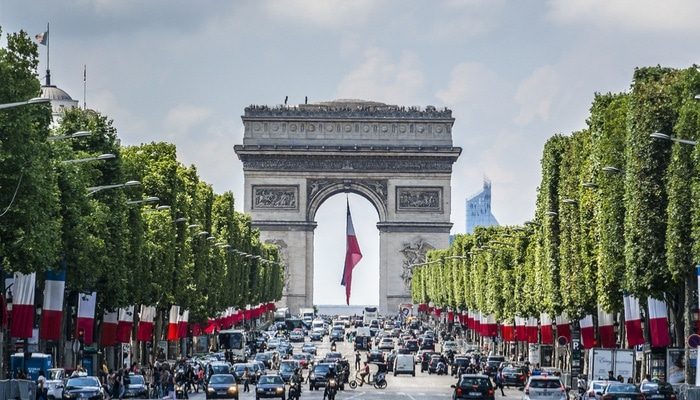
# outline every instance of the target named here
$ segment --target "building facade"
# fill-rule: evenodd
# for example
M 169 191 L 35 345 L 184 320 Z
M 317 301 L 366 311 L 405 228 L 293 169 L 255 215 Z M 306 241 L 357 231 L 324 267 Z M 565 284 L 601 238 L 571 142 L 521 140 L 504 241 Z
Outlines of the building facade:
M 498 222 L 492 213 L 491 208 L 491 181 L 487 179 L 484 179 L 482 191 L 470 197 L 466 201 L 466 233 L 473 233 L 475 228 L 478 226 L 484 227 L 493 226 L 499 226 Z

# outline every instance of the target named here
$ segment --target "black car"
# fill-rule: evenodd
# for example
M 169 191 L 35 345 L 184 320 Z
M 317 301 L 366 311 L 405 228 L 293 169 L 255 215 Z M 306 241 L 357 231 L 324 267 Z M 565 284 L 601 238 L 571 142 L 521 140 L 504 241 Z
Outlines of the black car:
M 332 341 L 336 341 L 336 342 L 340 341 L 344 341 L 344 330 L 341 328 L 335 328 L 331 331 L 330 340 Z
M 471 400 L 473 399 L 494 400 L 495 398 L 493 386 L 489 377 L 485 375 L 465 374 L 460 377 L 458 384 L 450 386 L 454 389 L 453 399 L 467 399 Z
M 231 374 L 215 374 L 210 377 L 206 392 L 206 399 L 219 398 L 229 398 L 238 399 L 239 397 L 238 387 L 235 376 Z
M 354 350 L 369 350 L 371 346 L 371 338 L 367 336 L 356 336 L 354 340 Z
M 522 366 L 510 366 L 502 369 L 501 374 L 503 381 L 504 386 L 524 387 L 527 381 L 528 371 L 526 367 Z
M 370 363 L 375 362 L 383 363 L 385 362 L 384 353 L 376 349 L 369 351 L 369 361 Z
M 142 375 L 130 374 L 129 377 L 129 382 L 124 394 L 124 397 L 141 398 L 148 398 L 148 389 L 143 376 Z
M 433 355 L 437 355 L 439 353 L 428 351 L 421 353 L 420 358 L 421 368 L 421 372 L 424 372 L 428 370 L 428 368 L 431 358 Z
M 100 400 L 104 400 L 104 394 L 102 388 L 102 386 L 97 378 L 93 376 L 86 376 L 82 377 L 69 378 L 66 383 L 63 392 L 63 399 Z
M 420 343 L 420 350 L 435 350 L 435 343 L 433 339 L 431 338 L 425 337 Z
M 315 365 L 313 369 L 309 374 L 308 381 L 309 379 L 309 386 L 310 390 L 318 389 L 324 387 L 326 383 L 326 375 L 333 364 L 329 363 L 320 363 Z
M 285 383 L 289 383 L 290 379 L 294 374 L 299 365 L 296 361 L 292 360 L 285 360 L 280 362 L 279 374 L 283 379 Z
M 405 348 L 414 353 L 418 351 L 419 349 L 418 341 L 414 339 L 410 339 L 405 342 Z
M 388 372 L 393 372 L 393 370 L 394 362 L 399 351 L 395 350 L 390 351 L 392 352 L 387 353 L 386 357 L 386 361 L 387 367 Z
M 429 374 L 436 373 L 438 364 L 442 362 L 446 366 L 445 360 L 443 356 L 437 354 L 432 356 L 431 357 L 428 366 L 428 372 Z
M 242 381 L 245 368 L 248 368 L 249 383 L 254 384 L 256 383 L 259 377 L 263 373 L 262 369 L 258 363 L 238 363 L 233 365 L 233 374 L 238 382 Z
M 254 358 L 255 361 L 259 361 L 263 363 L 267 369 L 271 367 L 272 357 L 272 353 L 268 352 L 264 352 L 266 353 L 257 353 Z
M 676 400 L 677 397 L 672 385 L 668 383 L 664 382 L 648 382 L 640 384 L 640 389 L 641 393 L 645 395 L 646 400 Z
M 638 387 L 634 384 L 618 383 L 612 383 L 608 385 L 603 393 L 602 400 L 644 400 L 645 398 Z
M 280 398 L 284 400 L 286 396 L 285 393 L 285 384 L 282 378 L 278 375 L 262 375 L 258 381 L 255 392 L 256 394 L 256 399 L 265 398 Z
M 323 334 L 319 331 L 312 331 L 309 336 L 310 340 L 313 341 L 319 341 L 323 340 Z
M 343 358 L 343 357 L 342 353 L 338 352 L 327 352 L 324 357 L 322 362 L 327 363 L 333 363 Z
M 461 367 L 464 371 L 469 366 L 470 362 L 470 358 L 465 356 L 455 356 L 453 359 L 451 366 L 451 374 L 452 376 L 456 376 Z

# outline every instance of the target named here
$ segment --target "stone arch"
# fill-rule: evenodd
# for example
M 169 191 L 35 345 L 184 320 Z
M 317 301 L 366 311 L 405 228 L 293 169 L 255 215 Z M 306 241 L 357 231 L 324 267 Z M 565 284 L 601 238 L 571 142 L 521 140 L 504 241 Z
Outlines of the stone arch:
M 306 219 L 309 223 L 315 221 L 315 216 L 319 208 L 326 200 L 335 195 L 341 193 L 353 193 L 361 196 L 368 200 L 373 206 L 377 212 L 379 217 L 379 222 L 386 222 L 388 213 L 387 200 L 386 181 L 378 180 L 313 180 L 307 183 L 308 189 Z

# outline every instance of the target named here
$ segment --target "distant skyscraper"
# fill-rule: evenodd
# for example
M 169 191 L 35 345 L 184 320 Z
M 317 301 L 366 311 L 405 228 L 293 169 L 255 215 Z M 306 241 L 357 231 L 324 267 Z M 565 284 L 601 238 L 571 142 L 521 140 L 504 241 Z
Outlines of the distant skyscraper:
M 491 226 L 497 226 L 498 222 L 491 212 L 491 181 L 486 178 L 485 177 L 482 191 L 474 195 L 466 200 L 466 233 L 473 233 L 476 226 L 480 226 L 484 227 Z

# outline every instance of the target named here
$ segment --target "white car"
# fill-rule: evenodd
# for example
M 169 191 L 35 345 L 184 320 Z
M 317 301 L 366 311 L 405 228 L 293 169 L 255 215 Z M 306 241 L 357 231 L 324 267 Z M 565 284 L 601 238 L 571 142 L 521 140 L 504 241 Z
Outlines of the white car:
M 442 345 L 442 351 L 444 352 L 446 351 L 459 352 L 459 346 L 457 342 L 455 341 L 445 341 Z
M 567 395 L 566 390 L 559 377 L 553 376 L 548 376 L 536 375 L 530 377 L 523 391 L 523 400 L 567 400 Z
M 393 369 L 393 373 L 395 377 L 399 374 L 409 374 L 415 377 L 415 368 L 414 357 L 410 354 L 398 354 L 395 359 Z
M 62 399 L 64 386 L 65 370 L 62 368 L 52 368 L 47 371 L 48 373 L 46 377 L 46 384 L 48 392 L 47 394 L 47 398 Z

